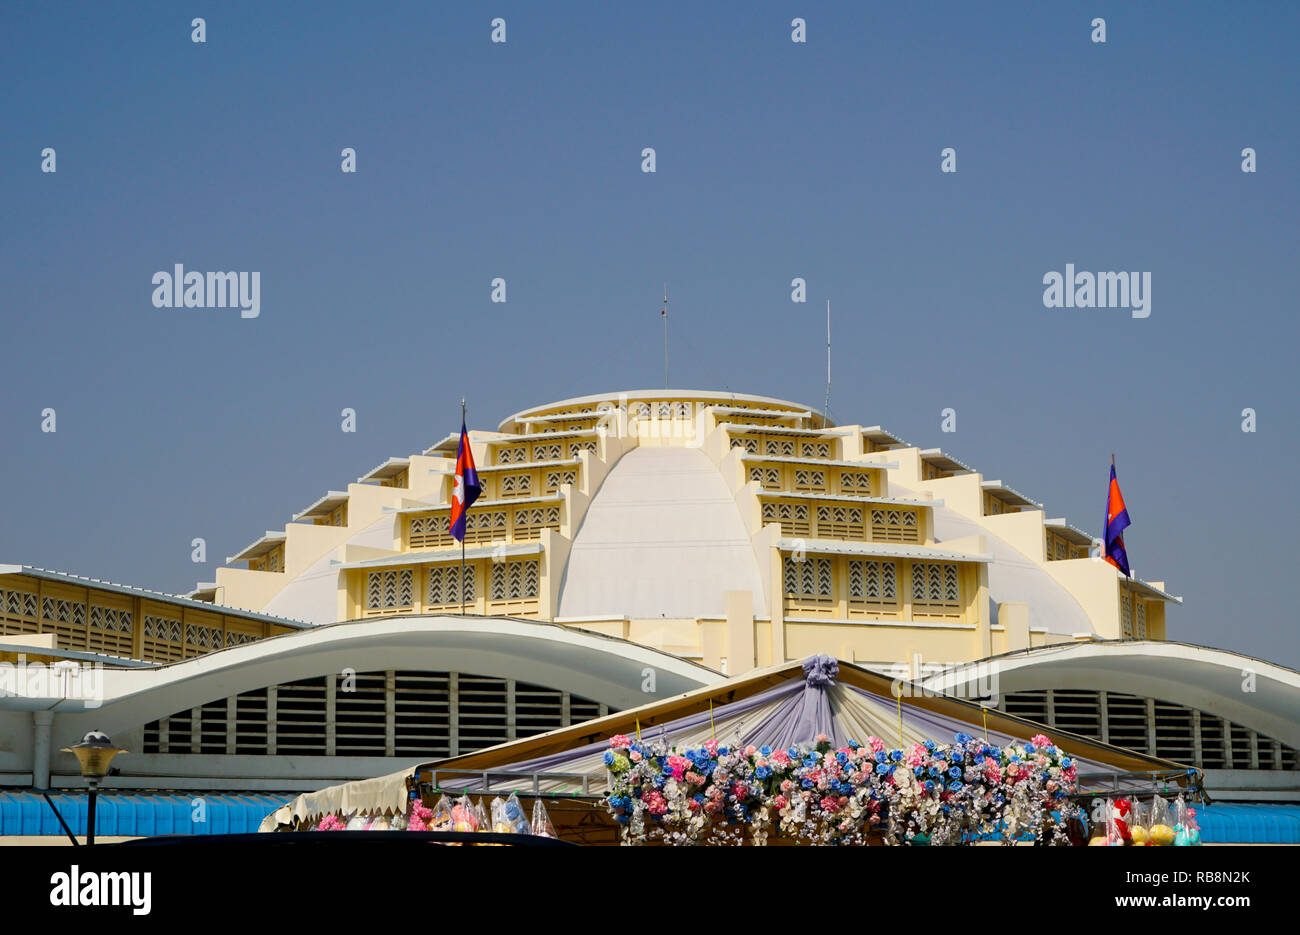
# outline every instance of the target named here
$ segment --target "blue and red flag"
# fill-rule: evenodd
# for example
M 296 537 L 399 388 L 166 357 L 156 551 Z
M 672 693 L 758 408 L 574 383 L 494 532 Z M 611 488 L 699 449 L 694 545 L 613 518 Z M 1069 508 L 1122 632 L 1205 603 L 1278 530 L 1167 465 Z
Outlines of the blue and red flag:
M 1131 523 L 1118 482 L 1113 457 L 1112 460 L 1107 498 L 1106 519 L 1104 528 L 1105 560 L 1127 576 L 1132 577 L 1123 540 L 1122 533 Z
M 465 424 L 463 420 L 459 443 L 454 476 L 449 525 L 450 535 L 463 543 L 465 535 L 467 510 L 481 494 L 481 486 L 474 462 Z

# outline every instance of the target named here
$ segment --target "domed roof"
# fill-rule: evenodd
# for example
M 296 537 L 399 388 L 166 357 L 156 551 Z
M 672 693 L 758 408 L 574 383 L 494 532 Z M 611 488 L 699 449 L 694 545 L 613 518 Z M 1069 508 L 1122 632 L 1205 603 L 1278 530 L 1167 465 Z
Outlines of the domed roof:
M 698 449 L 679 447 L 641 447 L 628 452 L 616 463 L 596 493 L 575 536 L 560 594 L 558 615 L 563 618 L 591 616 L 626 616 L 632 618 L 688 618 L 724 614 L 724 592 L 741 589 L 753 593 L 755 614 L 766 614 L 766 604 L 755 552 L 735 502 L 716 466 Z

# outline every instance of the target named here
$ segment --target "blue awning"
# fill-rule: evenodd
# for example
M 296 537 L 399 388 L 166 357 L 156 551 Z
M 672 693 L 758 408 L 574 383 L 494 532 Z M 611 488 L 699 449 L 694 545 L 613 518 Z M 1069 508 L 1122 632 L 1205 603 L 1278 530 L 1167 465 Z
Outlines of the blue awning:
M 292 793 L 272 794 L 250 793 L 121 793 L 109 791 L 98 794 L 96 811 L 96 838 L 114 836 L 137 837 L 174 834 L 208 835 L 256 832 L 263 818 L 292 797 Z M 57 818 L 40 793 L 0 791 L 0 836 L 33 835 L 65 835 Z M 83 836 L 86 832 L 87 794 L 83 792 L 51 794 L 51 798 L 74 834 Z
M 1195 805 L 1196 820 L 1200 828 L 1203 843 L 1300 844 L 1300 805 L 1267 803 L 1218 803 L 1210 805 Z

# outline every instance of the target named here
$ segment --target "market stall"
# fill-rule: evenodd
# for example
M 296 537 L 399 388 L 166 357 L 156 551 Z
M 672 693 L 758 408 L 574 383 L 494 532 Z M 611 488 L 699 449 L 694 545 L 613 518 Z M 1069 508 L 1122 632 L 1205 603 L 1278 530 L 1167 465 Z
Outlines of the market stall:
M 416 766 L 391 776 L 333 787 L 289 802 L 263 822 L 263 830 L 317 827 L 353 826 L 377 816 L 416 827 L 490 828 L 509 808 L 516 827 L 540 809 L 558 837 L 582 843 L 885 843 L 946 844 L 990 841 L 1085 844 L 1092 827 L 1108 822 L 1114 799 L 1143 802 L 1160 793 L 1170 802 L 1200 796 L 1200 774 L 1167 760 L 1141 756 L 1062 731 L 1049 738 L 1039 726 L 963 700 L 929 694 L 852 664 L 817 655 L 564 729 L 456 758 Z

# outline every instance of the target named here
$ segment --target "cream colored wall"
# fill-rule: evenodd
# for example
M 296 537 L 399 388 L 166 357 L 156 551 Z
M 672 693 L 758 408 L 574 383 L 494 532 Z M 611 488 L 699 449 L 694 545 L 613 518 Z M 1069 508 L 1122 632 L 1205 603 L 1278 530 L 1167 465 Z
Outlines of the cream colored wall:
M 1098 559 L 1086 558 L 1045 562 L 1042 567 L 1067 589 L 1078 601 L 1090 619 L 1097 635 L 1104 639 L 1118 639 L 1121 635 L 1120 622 L 1118 573 L 1112 565 Z
M 1040 510 L 1028 510 L 1017 513 L 1009 513 L 984 517 L 982 521 L 989 531 L 1040 564 L 1046 564 L 1044 525 L 1044 513 Z

